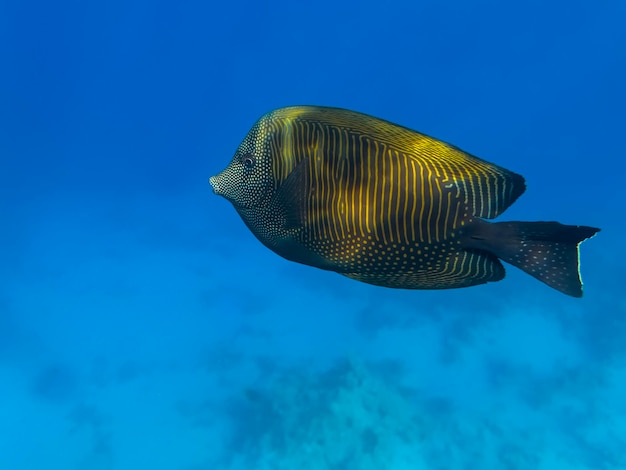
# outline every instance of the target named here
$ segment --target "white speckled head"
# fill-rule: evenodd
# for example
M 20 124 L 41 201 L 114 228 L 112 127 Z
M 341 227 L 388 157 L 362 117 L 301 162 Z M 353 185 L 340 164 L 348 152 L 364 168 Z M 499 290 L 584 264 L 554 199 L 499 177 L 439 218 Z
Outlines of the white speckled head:
M 210 178 L 209 181 L 214 193 L 227 199 L 238 209 L 244 209 L 259 208 L 267 203 L 268 196 L 274 186 L 271 168 L 271 153 L 268 149 L 266 140 L 260 130 L 259 122 L 257 122 L 240 145 L 228 166 L 219 174 Z

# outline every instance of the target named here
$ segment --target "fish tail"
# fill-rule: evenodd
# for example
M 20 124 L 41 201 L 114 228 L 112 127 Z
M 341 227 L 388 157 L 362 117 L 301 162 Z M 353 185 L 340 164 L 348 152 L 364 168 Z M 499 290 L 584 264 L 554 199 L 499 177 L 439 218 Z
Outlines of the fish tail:
M 579 246 L 581 242 L 597 233 L 600 229 L 594 227 L 566 225 L 556 222 L 508 222 L 490 223 L 480 220 L 475 226 L 473 233 L 469 234 L 470 244 L 474 244 L 474 248 L 483 249 L 489 251 L 504 261 L 515 266 L 560 292 L 576 297 L 582 297 L 582 283 L 580 275 Z

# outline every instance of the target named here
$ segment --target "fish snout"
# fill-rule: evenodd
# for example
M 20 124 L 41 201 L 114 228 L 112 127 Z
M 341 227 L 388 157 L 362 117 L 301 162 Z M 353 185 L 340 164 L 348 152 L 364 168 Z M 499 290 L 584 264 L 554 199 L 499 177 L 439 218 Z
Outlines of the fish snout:
M 221 189 L 220 188 L 219 181 L 217 176 L 213 176 L 209 178 L 209 183 L 213 190 L 214 194 L 221 195 L 222 193 Z
M 213 193 L 217 195 L 225 198 L 233 203 L 236 198 L 236 192 L 237 186 L 233 184 L 232 173 L 225 171 L 217 175 L 209 178 L 209 183 L 213 189 Z

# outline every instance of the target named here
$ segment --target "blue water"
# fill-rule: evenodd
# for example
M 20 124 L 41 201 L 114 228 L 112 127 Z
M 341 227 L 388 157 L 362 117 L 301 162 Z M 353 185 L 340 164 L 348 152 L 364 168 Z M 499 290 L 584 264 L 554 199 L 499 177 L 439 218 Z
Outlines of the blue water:
M 624 295 L 624 191 L 626 144 L 626 5 L 623 1 L 435 2 L 256 2 L 32 1 L 0 3 L 0 470 L 61 469 L 100 470 L 431 469 L 626 469 L 626 301 Z M 339 106 L 365 112 L 433 135 L 524 175 L 529 189 L 500 220 L 551 220 L 602 227 L 600 235 L 582 245 L 583 299 L 565 297 L 511 266 L 503 282 L 455 291 L 395 291 L 361 284 L 332 273 L 290 263 L 268 251 L 251 235 L 228 202 L 212 194 L 206 180 L 223 169 L 257 117 L 274 108 L 296 104 Z

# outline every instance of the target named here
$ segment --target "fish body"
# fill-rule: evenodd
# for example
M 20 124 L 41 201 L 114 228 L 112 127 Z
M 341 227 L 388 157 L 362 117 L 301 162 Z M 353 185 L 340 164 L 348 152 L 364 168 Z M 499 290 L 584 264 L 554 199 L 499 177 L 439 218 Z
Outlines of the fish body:
M 306 106 L 275 109 L 258 120 L 240 145 L 228 167 L 210 180 L 214 192 L 228 199 L 257 238 L 270 249 L 289 260 L 332 271 L 363 282 L 388 287 L 412 289 L 439 289 L 465 287 L 501 280 L 505 274 L 501 259 L 520 268 L 554 288 L 572 296 L 582 296 L 582 286 L 579 271 L 579 243 L 598 232 L 594 227 L 562 225 L 556 222 L 487 222 L 507 209 L 525 190 L 524 177 L 474 156 L 442 141 L 387 121 L 344 109 Z

